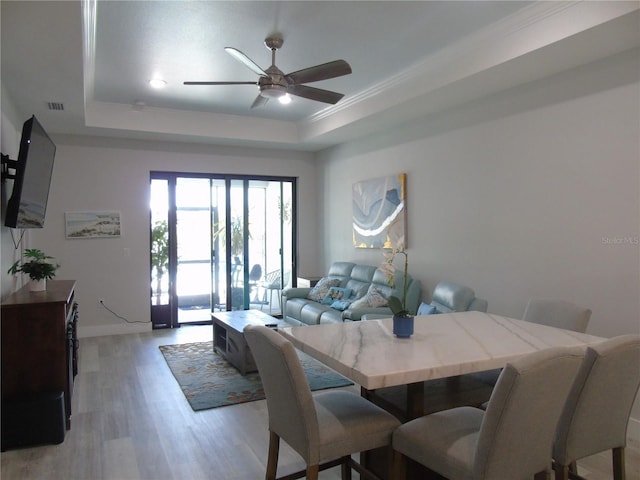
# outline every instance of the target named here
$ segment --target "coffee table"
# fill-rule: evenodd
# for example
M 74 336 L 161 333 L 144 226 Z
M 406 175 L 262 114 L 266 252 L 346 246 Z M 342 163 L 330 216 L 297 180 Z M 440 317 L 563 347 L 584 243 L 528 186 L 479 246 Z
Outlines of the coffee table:
M 283 328 L 291 325 L 281 320 L 260 311 L 261 310 L 241 310 L 218 312 L 212 312 L 213 328 L 213 349 L 217 352 L 244 375 L 257 370 L 257 366 L 244 337 L 243 330 L 248 325 L 262 325 L 277 328 Z

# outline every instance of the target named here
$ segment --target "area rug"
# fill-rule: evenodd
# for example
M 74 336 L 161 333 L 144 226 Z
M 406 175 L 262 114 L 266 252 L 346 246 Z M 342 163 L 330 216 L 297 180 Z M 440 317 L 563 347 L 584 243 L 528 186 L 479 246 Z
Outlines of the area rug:
M 257 372 L 242 376 L 238 370 L 213 351 L 211 341 L 182 344 L 164 345 L 159 347 L 169 367 L 181 388 L 187 400 L 194 411 L 204 410 L 264 399 L 265 395 L 260 378 Z M 310 386 L 311 390 L 318 390 L 352 385 L 352 382 L 305 354 L 298 351 L 299 356 Z

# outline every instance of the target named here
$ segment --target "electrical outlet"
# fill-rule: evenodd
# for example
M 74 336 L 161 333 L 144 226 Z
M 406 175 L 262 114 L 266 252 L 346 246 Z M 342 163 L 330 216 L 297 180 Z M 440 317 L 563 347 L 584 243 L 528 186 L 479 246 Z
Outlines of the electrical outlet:
M 104 302 L 105 302 L 103 298 L 99 298 L 97 299 L 98 307 L 104 307 Z

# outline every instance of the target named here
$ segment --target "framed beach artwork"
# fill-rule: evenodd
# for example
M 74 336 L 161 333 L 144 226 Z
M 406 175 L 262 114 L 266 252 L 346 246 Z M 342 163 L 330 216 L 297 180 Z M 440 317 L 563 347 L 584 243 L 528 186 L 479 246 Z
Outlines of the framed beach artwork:
M 406 211 L 406 173 L 392 175 L 353 183 L 353 243 L 356 248 L 391 248 L 406 247 L 406 232 L 407 228 Z
M 65 226 L 66 238 L 113 238 L 121 236 L 121 221 L 119 212 L 112 211 L 100 212 L 87 211 L 85 212 L 65 212 Z

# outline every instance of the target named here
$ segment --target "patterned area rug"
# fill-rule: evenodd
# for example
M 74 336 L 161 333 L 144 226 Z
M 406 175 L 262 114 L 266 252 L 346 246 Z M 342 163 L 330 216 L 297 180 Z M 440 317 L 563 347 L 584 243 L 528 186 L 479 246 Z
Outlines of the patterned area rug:
M 193 410 L 197 411 L 264 399 L 265 397 L 260 378 L 257 372 L 242 376 L 238 370 L 213 351 L 212 341 L 182 344 L 164 345 L 159 347 L 167 363 Z M 305 354 L 297 351 L 307 377 L 311 390 L 318 390 L 352 385 L 352 382 Z

